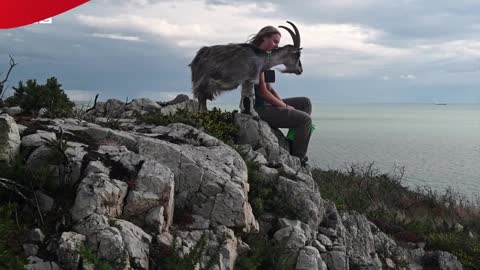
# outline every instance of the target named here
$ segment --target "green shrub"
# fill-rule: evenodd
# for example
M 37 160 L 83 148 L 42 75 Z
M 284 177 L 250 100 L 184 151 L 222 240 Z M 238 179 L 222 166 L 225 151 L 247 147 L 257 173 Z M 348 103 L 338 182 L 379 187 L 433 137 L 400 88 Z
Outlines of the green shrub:
M 476 239 L 470 237 L 464 233 L 458 232 L 448 232 L 446 233 L 433 233 L 428 236 L 428 244 L 427 248 L 431 250 L 444 250 L 449 252 L 457 256 L 457 257 L 462 263 L 465 269 L 477 269 L 480 265 L 480 241 Z
M 235 269 L 242 270 L 268 269 L 272 269 L 274 260 L 273 258 L 274 250 L 272 240 L 257 235 L 253 235 L 245 239 L 246 243 L 250 246 L 250 251 L 246 254 L 239 256 L 236 262 Z
M 163 257 L 161 263 L 161 269 L 178 270 L 207 270 L 212 269 L 216 262 L 218 258 L 218 254 L 219 250 L 216 250 L 214 254 L 209 259 L 205 264 L 202 264 L 202 258 L 204 258 L 207 253 L 207 243 L 207 235 L 208 234 L 204 233 L 196 244 L 192 248 L 188 254 L 186 254 L 182 257 L 178 255 L 181 247 L 178 247 L 177 238 L 174 233 L 174 239 L 172 247 L 168 251 L 168 256 Z
M 258 173 L 259 165 L 251 161 L 246 161 L 248 173 L 248 179 L 249 187 L 248 200 L 252 207 L 253 212 L 255 216 L 259 216 L 266 212 L 273 213 L 279 216 L 291 219 L 297 219 L 297 215 L 296 212 L 288 202 L 287 198 L 284 197 L 284 193 L 279 191 L 274 183 L 275 180 L 263 179 Z
M 222 112 L 219 108 L 214 108 L 207 112 L 203 112 L 193 113 L 186 110 L 180 109 L 174 114 L 170 115 L 163 115 L 159 112 L 148 113 L 144 115 L 138 116 L 138 120 L 147 124 L 166 126 L 172 123 L 183 123 L 198 128 L 228 144 L 232 145 L 235 141 L 236 136 L 238 132 L 238 128 L 234 123 L 234 114 L 238 111 L 228 112 L 226 111 Z
M 114 268 L 107 262 L 99 258 L 93 250 L 83 245 L 79 247 L 79 253 L 83 260 L 84 260 L 93 265 L 95 270 L 113 270 Z
M 18 238 L 19 231 L 16 226 L 12 217 L 14 206 L 0 206 L 0 269 L 23 269 L 23 265 L 25 264 L 25 259 L 17 254 L 21 254 L 20 242 L 18 243 Z
M 12 87 L 15 91 L 13 96 L 7 98 L 5 102 L 7 106 L 19 106 L 27 112 L 25 113 L 36 114 L 41 108 L 45 108 L 47 112 L 45 116 L 54 118 L 57 117 L 67 117 L 71 115 L 75 106 L 74 102 L 70 101 L 68 97 L 55 77 L 47 79 L 46 84 L 37 84 L 37 80 L 28 80 L 25 85 L 21 80 L 17 87 Z

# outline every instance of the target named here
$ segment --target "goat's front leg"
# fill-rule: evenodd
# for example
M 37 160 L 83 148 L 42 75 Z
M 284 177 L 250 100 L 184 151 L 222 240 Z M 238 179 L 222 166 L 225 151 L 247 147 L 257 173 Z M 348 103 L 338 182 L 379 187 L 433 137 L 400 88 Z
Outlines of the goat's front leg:
M 244 99 L 246 96 L 249 100 L 249 108 L 248 112 L 254 119 L 258 120 L 259 116 L 257 112 L 255 111 L 254 106 L 254 87 L 253 83 L 249 81 L 245 81 L 242 85 L 242 92 L 241 96 L 240 107 L 241 111 L 244 111 L 245 107 L 244 106 Z

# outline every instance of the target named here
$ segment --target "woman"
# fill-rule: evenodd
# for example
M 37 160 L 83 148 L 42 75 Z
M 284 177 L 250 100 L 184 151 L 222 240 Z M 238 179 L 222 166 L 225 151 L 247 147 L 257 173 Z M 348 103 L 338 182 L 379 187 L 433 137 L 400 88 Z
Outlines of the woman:
M 291 154 L 300 158 L 303 165 L 308 159 L 306 155 L 310 138 L 312 126 L 312 121 L 310 116 L 311 112 L 311 103 L 308 97 L 297 97 L 281 99 L 277 93 L 270 84 L 265 79 L 265 74 L 262 72 L 259 79 L 259 84 L 255 86 L 255 109 L 261 119 L 267 122 L 271 127 L 278 128 L 289 128 L 295 130 L 295 136 L 291 146 Z M 255 36 L 250 39 L 249 43 L 263 50 L 268 51 L 278 48 L 280 41 L 281 35 L 278 29 L 272 26 L 266 26 L 259 31 Z

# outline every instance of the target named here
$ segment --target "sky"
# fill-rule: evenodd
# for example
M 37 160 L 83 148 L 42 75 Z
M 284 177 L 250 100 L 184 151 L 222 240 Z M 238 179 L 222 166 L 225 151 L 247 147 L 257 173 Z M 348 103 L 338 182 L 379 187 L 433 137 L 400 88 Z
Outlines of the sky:
M 480 103 L 480 92 L 477 88 L 480 81 L 480 1 L 472 0 L 445 1 L 441 0 L 330 0 L 278 1 L 220 0 L 186 1 L 150 0 L 95 0 L 53 18 L 51 24 L 33 24 L 28 26 L 0 31 L 0 81 L 8 70 L 9 54 L 19 63 L 10 75 L 8 85 L 15 86 L 21 80 L 35 79 L 40 83 L 53 76 L 57 77 L 72 100 L 87 101 L 98 93 L 101 100 L 116 98 L 122 100 L 143 97 L 158 101 L 172 100 L 179 93 L 191 95 L 190 69 L 188 65 L 201 47 L 221 44 L 245 42 L 262 27 L 268 25 L 286 25 L 287 20 L 296 23 L 301 35 L 303 74 L 299 75 L 277 73 L 277 81 L 273 86 L 281 97 L 308 96 L 313 102 L 326 103 Z M 239 102 L 240 89 L 218 96 L 216 102 Z M 289 34 L 282 29 L 281 46 L 293 43 Z

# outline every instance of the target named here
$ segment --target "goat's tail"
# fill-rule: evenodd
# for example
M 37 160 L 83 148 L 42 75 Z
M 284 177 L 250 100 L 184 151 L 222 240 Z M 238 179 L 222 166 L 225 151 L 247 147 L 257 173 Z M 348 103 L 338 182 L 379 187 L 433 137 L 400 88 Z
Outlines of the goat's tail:
M 203 67 L 203 63 L 207 58 L 209 54 L 209 47 L 202 47 L 197 53 L 193 60 L 192 61 L 189 65 L 190 69 L 191 67 L 192 83 L 196 82 L 200 79 Z
M 205 78 L 204 74 L 205 65 L 205 61 L 207 60 L 210 53 L 210 47 L 202 47 L 197 53 L 193 60 L 189 65 L 191 69 L 192 89 L 193 94 L 194 98 L 201 99 L 209 98 L 205 96 L 207 91 L 208 86 L 208 78 Z

